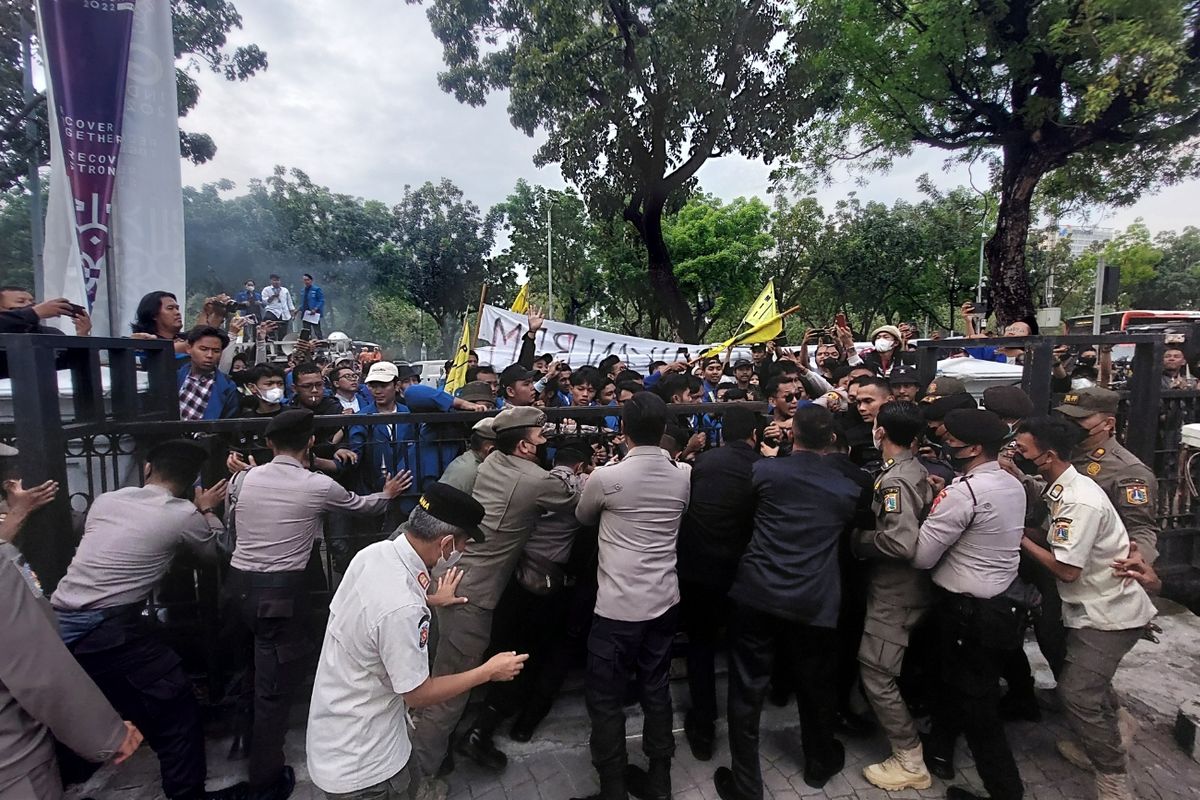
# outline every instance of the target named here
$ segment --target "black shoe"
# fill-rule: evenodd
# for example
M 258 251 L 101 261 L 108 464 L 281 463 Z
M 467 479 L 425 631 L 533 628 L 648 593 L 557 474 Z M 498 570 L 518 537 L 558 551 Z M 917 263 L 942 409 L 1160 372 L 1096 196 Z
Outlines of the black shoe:
M 988 795 L 979 795 L 965 788 L 956 786 L 952 786 L 947 789 L 946 796 L 946 800 L 989 800 Z
M 249 784 L 246 782 L 242 782 L 217 790 L 208 791 L 204 792 L 203 796 L 205 800 L 246 800 L 249 795 Z
M 854 738 L 863 738 L 871 736 L 874 732 L 875 727 L 872 721 L 864 715 L 858 714 L 847 709 L 838 712 L 835 718 L 835 729 L 839 732 Z
M 705 723 L 693 722 L 690 713 L 685 718 L 684 732 L 692 754 L 699 761 L 708 761 L 712 759 L 715 734 L 715 729 L 712 723 Z
M 510 728 L 509 738 L 518 742 L 527 742 L 531 740 L 536 729 L 548 712 L 548 708 L 544 711 L 539 708 L 533 711 L 527 710 L 520 713 Z
M 613 773 L 609 773 L 607 777 L 602 775 L 600 779 L 600 790 L 595 794 L 580 798 L 574 798 L 570 800 L 629 800 L 623 770 Z
M 829 780 L 843 769 L 845 762 L 845 754 L 844 747 L 840 741 L 834 740 L 831 758 L 825 761 L 809 758 L 806 754 L 803 771 L 803 779 L 807 786 L 817 789 L 822 788 Z
M 943 754 L 933 747 L 929 738 L 922 736 L 922 740 L 924 761 L 927 768 L 933 776 L 945 781 L 953 780 L 956 774 L 953 759 L 953 751 Z
M 455 768 L 455 764 L 454 757 L 452 752 L 447 752 L 436 773 L 436 778 L 444 778 L 453 772 Z
M 628 795 L 639 800 L 671 800 L 669 761 L 667 759 L 665 769 L 660 767 L 649 772 L 636 765 L 627 765 L 625 772 L 625 783 L 628 790 Z
M 1000 700 L 998 706 L 1000 717 L 1007 721 L 1025 721 L 1036 722 L 1041 720 L 1041 709 L 1032 691 L 1017 691 L 1010 689 Z
M 227 757 L 229 761 L 239 761 L 248 758 L 251 742 L 251 737 L 249 733 L 239 733 L 234 735 Z
M 294 790 L 296 781 L 294 771 L 292 767 L 285 765 L 281 770 L 275 782 L 269 786 L 257 789 L 248 788 L 247 796 L 251 800 L 287 800 Z
M 477 729 L 471 729 L 458 742 L 456 749 L 458 753 L 467 757 L 484 768 L 497 773 L 502 772 L 507 766 L 507 756 L 495 747 L 491 738 Z
M 720 800 L 742 800 L 737 792 L 735 785 L 735 780 L 731 769 L 727 767 L 720 767 L 715 772 L 713 778 L 714 785 Z

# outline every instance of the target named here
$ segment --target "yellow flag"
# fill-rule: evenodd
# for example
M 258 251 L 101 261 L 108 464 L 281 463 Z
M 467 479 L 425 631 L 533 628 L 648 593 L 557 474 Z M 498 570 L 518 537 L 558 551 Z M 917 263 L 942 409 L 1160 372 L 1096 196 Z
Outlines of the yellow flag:
M 511 311 L 515 313 L 522 314 L 527 313 L 529 307 L 528 296 L 529 282 L 522 285 L 518 294 L 511 305 Z
M 702 354 L 702 359 L 715 356 L 732 346 L 771 341 L 783 333 L 783 319 L 778 309 L 772 278 L 749 309 L 739 327 L 740 332 L 723 343 L 712 348 Z
M 468 367 L 468 358 L 471 347 L 471 335 L 469 321 L 469 316 L 464 317 L 462 334 L 459 345 L 453 357 L 453 363 L 448 373 L 444 388 L 447 393 L 454 394 L 466 384 L 466 375 Z

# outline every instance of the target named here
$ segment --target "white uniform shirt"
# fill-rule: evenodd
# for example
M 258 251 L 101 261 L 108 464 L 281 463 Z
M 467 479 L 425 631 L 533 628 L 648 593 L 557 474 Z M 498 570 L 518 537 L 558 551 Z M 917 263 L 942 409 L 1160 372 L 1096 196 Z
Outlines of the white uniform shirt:
M 295 309 L 289 290 L 285 287 L 274 287 L 269 285 L 262 290 L 262 299 L 265 311 L 273 314 L 277 317 L 284 320 L 290 319 Z
M 425 600 L 430 580 L 427 569 L 404 535 L 367 546 L 353 558 L 330 606 L 330 614 L 314 682 L 306 736 L 307 767 L 313 783 L 327 793 L 350 793 L 375 785 L 395 775 L 407 764 L 412 750 L 407 724 L 407 709 L 402 695 L 419 687 L 429 677 L 428 648 L 430 613 Z
M 1069 628 L 1089 628 L 1101 630 L 1126 630 L 1143 626 L 1155 616 L 1156 609 L 1141 585 L 1115 575 L 1111 563 L 1128 555 L 1130 539 L 1125 527 L 1110 500 L 1098 484 L 1080 474 L 1073 466 L 1068 468 L 1046 492 L 1051 521 L 1047 540 L 1056 561 L 1082 569 L 1079 579 L 1072 583 L 1058 582 L 1064 625 Z

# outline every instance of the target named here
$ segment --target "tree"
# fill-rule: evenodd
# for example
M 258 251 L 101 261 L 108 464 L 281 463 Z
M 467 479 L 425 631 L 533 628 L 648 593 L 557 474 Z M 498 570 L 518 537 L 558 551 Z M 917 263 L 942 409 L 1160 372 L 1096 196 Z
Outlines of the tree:
M 808 7 L 798 12 L 791 4 L 761 0 L 610 0 L 601 4 L 540 3 L 529 0 L 432 0 L 428 14 L 433 32 L 442 44 L 447 70 L 438 77 L 440 85 L 462 102 L 482 106 L 491 90 L 509 89 L 509 115 L 514 126 L 531 136 L 541 129 L 547 137 L 534 159 L 538 165 L 559 162 L 565 177 L 578 187 L 597 217 L 605 220 L 616 210 L 636 229 L 646 249 L 649 282 L 678 337 L 695 342 L 704 312 L 681 289 L 663 231 L 663 218 L 691 187 L 698 169 L 710 159 L 731 153 L 770 160 L 789 151 L 795 129 L 834 102 L 839 84 L 826 68 L 827 19 Z
M 199 101 L 200 89 L 192 74 L 206 68 L 232 81 L 244 81 L 267 66 L 267 54 L 254 44 L 230 48 L 227 37 L 230 31 L 242 28 L 242 18 L 231 0 L 171 0 L 175 55 L 177 62 L 177 90 L 179 115 L 184 117 Z M 23 15 L 33 31 L 37 31 L 31 0 L 16 0 L 0 7 L 0 191 L 11 188 L 27 173 L 29 158 L 35 153 L 39 166 L 49 162 L 49 136 L 44 93 L 39 93 L 27 104 L 23 96 L 23 68 L 21 52 L 21 19 Z M 216 145 L 208 134 L 180 131 L 181 154 L 196 163 L 206 162 L 215 155 Z M 39 138 L 33 153 L 25 138 L 24 121 L 32 117 L 37 123 Z
M 964 161 L 998 152 L 999 207 L 996 230 L 986 245 L 992 302 L 1003 324 L 1033 312 L 1025 255 L 1034 193 L 1048 174 L 1059 179 L 1048 186 L 1061 195 L 1125 204 L 1151 188 L 1197 174 L 1196 135 L 1200 128 L 1200 8 L 1194 0 L 1011 0 L 1002 3 L 949 0 L 828 0 L 829 6 L 844 12 L 834 60 L 851 76 L 844 113 L 836 128 L 823 130 L 825 153 L 846 154 L 842 142 L 851 141 L 877 165 L 917 144 L 945 149 Z
M 532 186 L 521 178 L 507 199 L 493 208 L 491 214 L 499 229 L 508 232 L 509 244 L 494 260 L 501 270 L 524 271 L 528 278 L 531 291 L 539 298 L 548 298 L 547 253 L 547 209 L 551 215 L 552 251 L 555 309 L 546 309 L 546 314 L 573 324 L 578 322 L 581 314 L 591 311 L 604 294 L 605 288 L 600 279 L 599 266 L 594 256 L 593 234 L 590 221 L 581 198 L 573 191 L 553 191 L 540 186 Z M 500 287 L 496 300 L 512 300 L 516 287 Z
M 1200 309 L 1200 229 L 1189 225 L 1182 232 L 1164 231 L 1154 238 L 1154 247 L 1161 252 L 1161 258 L 1155 266 L 1155 275 L 1128 293 L 1129 308 L 1162 309 Z
M 442 328 L 444 352 L 452 351 L 454 335 L 460 330 L 459 318 L 474 306 L 483 284 L 510 285 L 513 277 L 505 266 L 493 264 L 489 256 L 494 240 L 495 219 L 482 217 L 477 205 L 464 199 L 463 192 L 446 178 L 437 184 L 428 182 L 417 188 L 405 186 L 403 200 L 392 209 L 392 226 L 387 241 L 382 244 L 376 258 L 376 273 L 385 288 L 406 295 L 414 305 L 432 316 Z
M 13 285 L 24 286 L 32 290 L 34 285 L 32 266 L 32 248 L 30 228 L 29 194 L 15 189 L 0 193 L 0 285 Z

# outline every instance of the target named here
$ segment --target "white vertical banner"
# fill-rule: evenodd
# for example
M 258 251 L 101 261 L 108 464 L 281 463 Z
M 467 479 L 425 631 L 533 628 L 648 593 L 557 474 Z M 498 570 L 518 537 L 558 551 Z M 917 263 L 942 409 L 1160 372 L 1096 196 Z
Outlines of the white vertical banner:
M 182 305 L 185 300 L 185 255 L 176 75 L 170 0 L 137 0 L 130 47 L 121 151 L 113 203 L 112 274 L 117 291 L 118 318 L 111 327 L 112 335 L 128 335 L 139 300 L 148 292 L 159 290 L 174 293 Z M 102 288 L 95 308 L 107 312 L 106 286 Z

